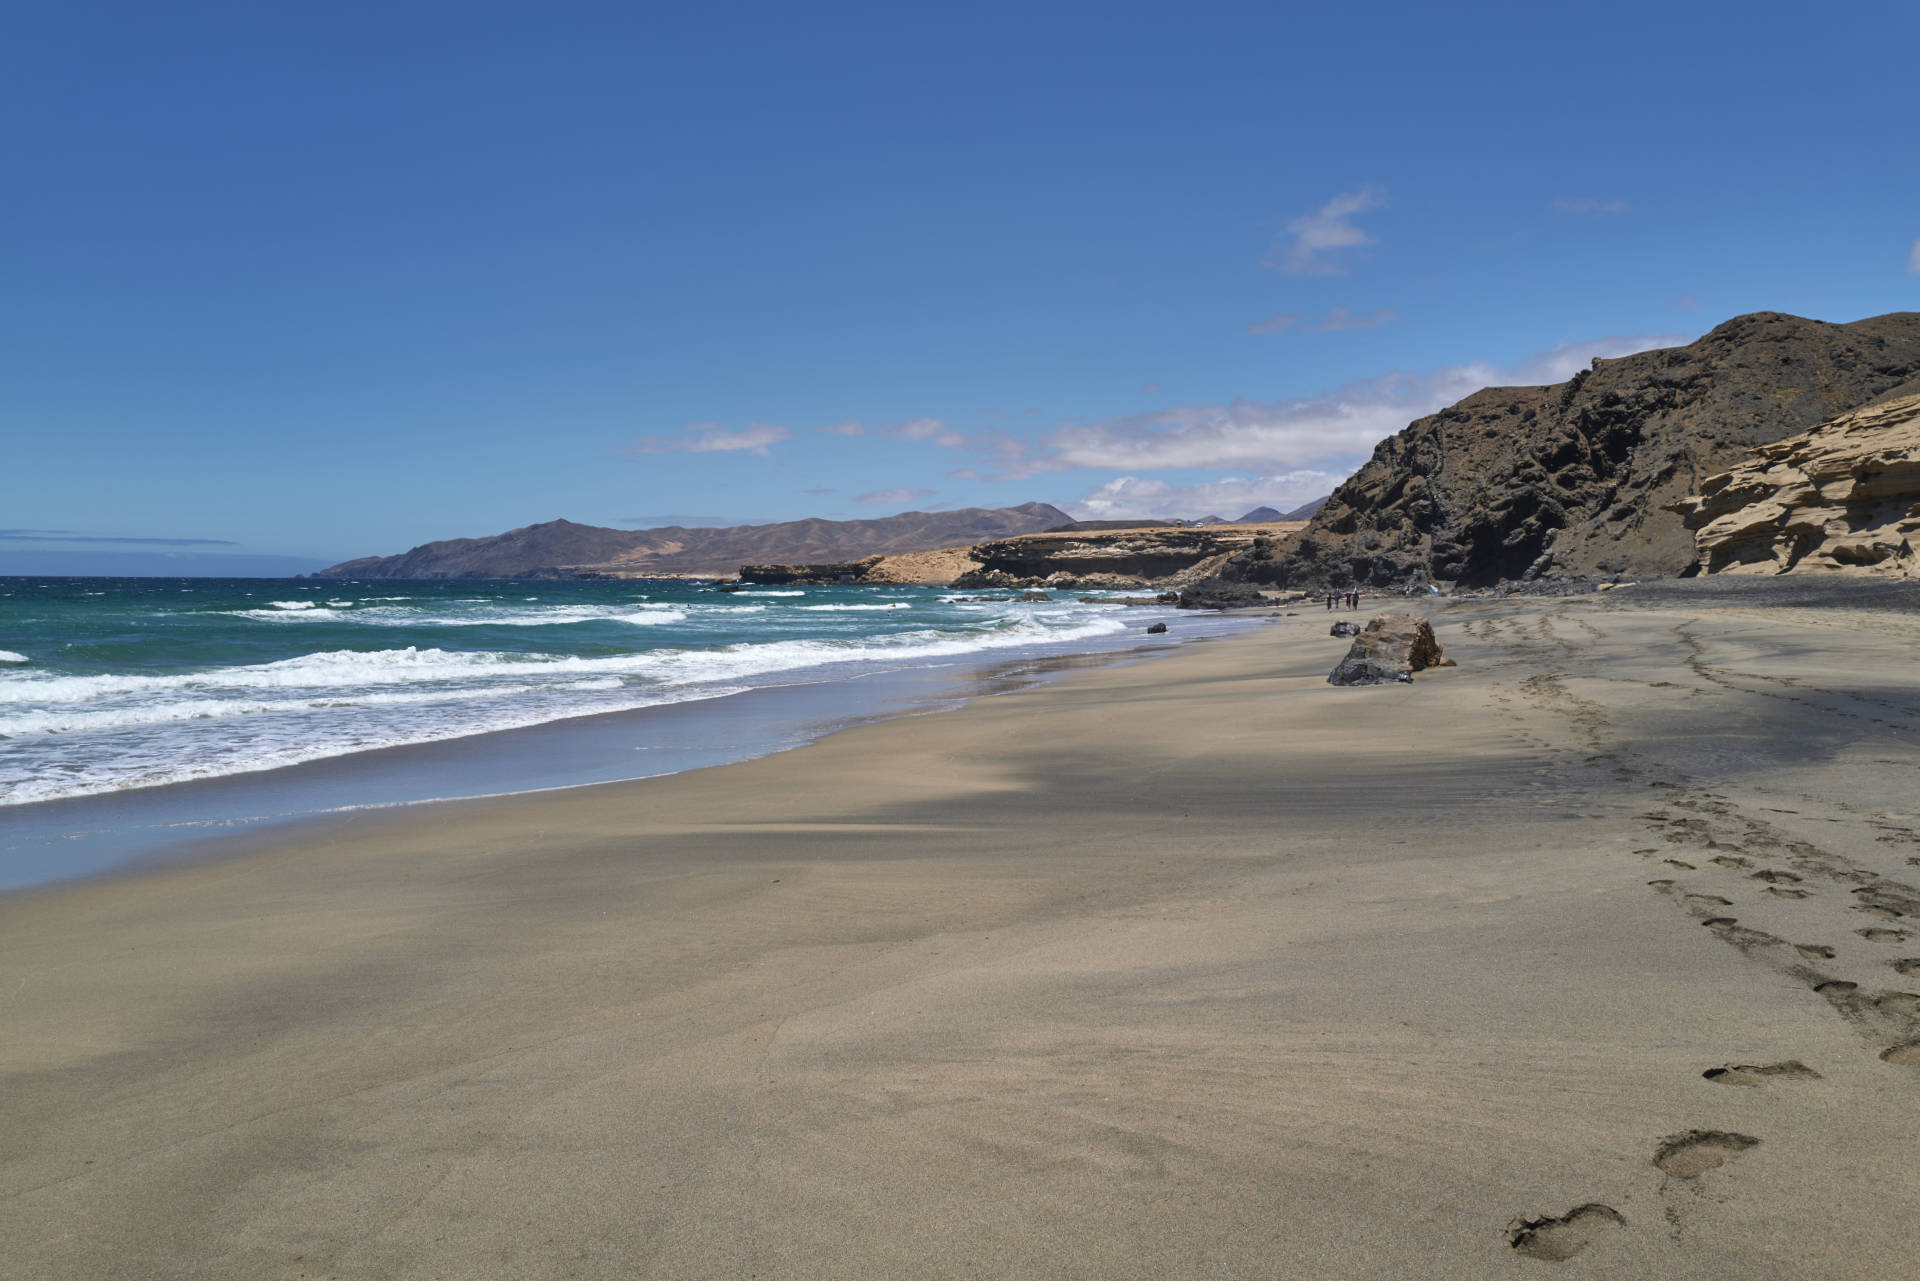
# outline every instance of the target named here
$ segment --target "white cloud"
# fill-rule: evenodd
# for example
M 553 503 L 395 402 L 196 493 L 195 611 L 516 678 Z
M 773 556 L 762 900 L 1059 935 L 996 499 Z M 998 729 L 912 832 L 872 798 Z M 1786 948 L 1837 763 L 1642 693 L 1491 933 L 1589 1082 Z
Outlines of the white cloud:
M 1693 335 L 1674 333 L 1660 334 L 1616 335 L 1581 343 L 1566 345 L 1528 357 L 1503 375 L 1503 385 L 1535 386 L 1561 382 L 1590 367 L 1594 359 L 1613 359 L 1643 351 L 1683 345 L 1693 341 Z
M 891 488 L 873 491 L 856 496 L 853 501 L 861 503 L 899 503 L 915 501 L 935 494 L 937 490 L 912 488 Z
M 841 422 L 820 427 L 818 430 L 822 433 L 850 437 L 857 437 L 865 434 L 862 424 L 856 420 L 847 420 Z
M 1687 293 L 1669 300 L 1667 304 L 1669 308 L 1674 310 L 1689 311 L 1698 310 L 1704 305 L 1699 298 L 1691 293 Z
M 1196 518 L 1213 513 L 1231 520 L 1253 508 L 1267 504 L 1285 512 L 1330 492 L 1346 473 L 1303 469 L 1265 476 L 1233 477 L 1179 487 L 1163 481 L 1124 475 L 1092 491 L 1079 500 L 1059 504 L 1078 519 L 1163 518 Z
M 1285 229 L 1290 241 L 1284 245 L 1276 243 L 1265 259 L 1266 264 L 1294 274 L 1333 275 L 1345 274 L 1345 268 L 1324 258 L 1330 253 L 1376 243 L 1376 239 L 1349 221 L 1356 215 L 1385 204 L 1384 194 L 1370 186 L 1354 192 L 1337 195 L 1314 213 L 1290 220 Z
M 1920 238 L 1917 238 L 1910 250 L 1908 258 L 1908 271 L 1913 274 L 1920 275 Z
M 1560 196 L 1551 201 L 1551 206 L 1556 213 L 1586 215 L 1608 215 L 1628 212 L 1631 207 L 1628 201 L 1617 199 L 1599 199 L 1588 197 Z
M 1421 417 L 1488 386 L 1545 384 L 1565 380 L 1598 358 L 1612 358 L 1691 341 L 1683 334 L 1610 336 L 1538 353 L 1504 369 L 1484 361 L 1450 366 L 1425 375 L 1398 371 L 1307 398 L 1269 402 L 1240 399 L 1223 404 L 1190 405 L 1057 428 L 1033 444 L 1012 437 L 976 438 L 973 447 L 993 457 L 998 469 L 989 479 L 1012 480 L 1081 467 L 1131 473 L 1173 470 L 1255 469 L 1269 475 L 1298 471 L 1346 473 L 1381 440 Z
M 769 457 L 769 445 L 788 439 L 791 433 L 785 428 L 769 423 L 754 423 L 738 431 L 730 431 L 718 424 L 709 422 L 693 424 L 685 428 L 679 437 L 643 436 L 631 449 L 636 454 L 649 454 L 672 452 L 688 452 L 693 453 L 745 451 Z
M 927 417 L 908 420 L 885 429 L 885 434 L 897 438 L 913 440 L 928 440 L 945 448 L 961 448 L 969 442 L 964 434 L 948 427 L 939 419 Z

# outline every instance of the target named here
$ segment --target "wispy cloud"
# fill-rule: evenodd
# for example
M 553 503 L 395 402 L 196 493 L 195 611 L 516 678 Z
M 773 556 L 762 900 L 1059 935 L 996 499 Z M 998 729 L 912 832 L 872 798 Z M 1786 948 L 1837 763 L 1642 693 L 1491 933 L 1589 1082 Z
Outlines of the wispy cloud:
M 1920 275 L 1920 238 L 1917 238 L 1910 250 L 1908 258 L 1908 271 L 1913 274 Z
M 1669 300 L 1667 305 L 1670 309 L 1678 311 L 1692 311 L 1699 310 L 1703 305 L 1700 299 L 1691 293 L 1687 293 Z
M 1158 380 L 1149 380 L 1139 388 L 1139 393 L 1143 395 L 1151 396 L 1159 393 L 1161 388 Z
M 786 428 L 770 423 L 754 423 L 738 431 L 731 431 L 714 422 L 691 424 L 677 437 L 645 436 L 634 444 L 632 452 L 643 455 L 670 452 L 684 452 L 695 453 L 743 451 L 769 457 L 769 446 L 789 438 L 791 434 Z
M 968 437 L 962 433 L 949 427 L 940 418 L 922 417 L 908 420 L 884 429 L 884 435 L 902 439 L 929 441 L 946 448 L 959 448 L 968 444 Z
M 1307 319 L 1302 313 L 1282 313 L 1248 325 L 1245 333 L 1252 335 L 1275 335 L 1290 331 L 1301 325 Z
M 813 496 L 820 496 L 829 495 L 837 492 L 834 488 L 828 487 L 817 487 L 803 490 L 801 492 L 806 495 Z
M 864 427 L 858 420 L 847 420 L 837 423 L 823 426 L 818 429 L 821 433 L 849 437 L 858 437 L 865 434 Z
M 16 542 L 58 542 L 98 544 L 140 544 L 158 546 L 238 546 L 234 540 L 198 538 L 184 538 L 157 536 L 112 536 L 92 534 L 80 531 L 33 529 L 0 529 L 0 540 Z
M 900 503 L 911 502 L 931 496 L 938 491 L 930 489 L 908 488 L 891 488 L 872 491 L 856 496 L 853 501 L 861 503 Z
M 1613 359 L 1644 351 L 1684 345 L 1694 340 L 1696 335 L 1681 333 L 1657 333 L 1653 334 L 1619 335 L 1565 345 L 1529 357 L 1504 372 L 1499 385 L 1535 386 L 1561 382 L 1590 367 L 1595 359 Z
M 995 463 L 988 479 L 1003 481 L 1080 468 L 1132 473 L 1177 470 L 1251 469 L 1269 476 L 1301 471 L 1345 473 L 1379 441 L 1418 418 L 1490 385 L 1540 385 L 1564 380 L 1598 358 L 1612 358 L 1692 340 L 1685 334 L 1615 335 L 1537 353 L 1507 368 L 1481 361 L 1449 366 L 1427 374 L 1399 371 L 1352 383 L 1320 395 L 1272 402 L 1247 400 L 1182 406 L 1085 423 L 1066 423 L 1032 443 L 1009 436 L 975 437 L 971 445 Z
M 1392 309 L 1383 309 L 1370 313 L 1353 313 L 1342 307 L 1332 307 L 1318 322 L 1309 322 L 1304 315 L 1292 313 L 1277 315 L 1249 326 L 1246 332 L 1255 335 L 1272 335 L 1290 332 L 1335 332 L 1375 328 L 1392 323 L 1398 317 Z
M 1551 201 L 1551 208 L 1557 213 L 1579 215 L 1608 215 L 1629 212 L 1631 207 L 1629 201 L 1618 199 L 1600 199 L 1589 197 L 1560 196 Z
M 1193 518 L 1214 513 L 1230 520 L 1257 506 L 1270 505 L 1285 512 L 1330 492 L 1346 473 L 1303 469 L 1264 476 L 1226 477 L 1221 480 L 1181 486 L 1159 480 L 1125 476 L 1106 483 L 1076 501 L 1059 504 L 1078 519 Z
M 1338 194 L 1313 213 L 1288 221 L 1282 238 L 1275 243 L 1264 260 L 1267 265 L 1295 274 L 1326 275 L 1345 274 L 1345 267 L 1329 259 L 1328 255 L 1375 243 L 1377 239 L 1352 223 L 1356 215 L 1385 205 L 1384 192 L 1369 186 L 1354 192 Z

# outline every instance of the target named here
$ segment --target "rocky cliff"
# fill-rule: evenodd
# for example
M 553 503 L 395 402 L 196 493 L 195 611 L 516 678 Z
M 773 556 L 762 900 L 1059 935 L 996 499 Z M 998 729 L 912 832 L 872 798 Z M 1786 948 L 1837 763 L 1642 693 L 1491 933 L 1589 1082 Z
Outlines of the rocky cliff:
M 1920 394 L 1894 399 L 1838 417 L 1807 432 L 1752 450 L 1748 462 L 1701 482 L 1698 494 L 1669 505 L 1695 533 L 1699 568 L 1705 572 L 1774 573 L 1793 571 L 1845 571 L 1903 577 L 1920 577 Z
M 1831 324 L 1775 313 L 1757 313 L 1730 320 L 1691 345 L 1600 361 L 1561 385 L 1486 389 L 1412 425 L 1377 446 L 1371 459 L 1331 495 L 1300 536 L 1286 545 L 1236 556 L 1222 570 L 1227 580 L 1313 588 L 1352 583 L 1385 587 L 1432 579 L 1476 586 L 1556 569 L 1581 574 L 1677 575 L 1694 562 L 1694 541 L 1671 505 L 1754 447 L 1778 441 L 1855 407 L 1920 388 L 1920 313 L 1897 313 L 1847 324 Z
M 319 572 L 316 577 L 400 579 L 469 579 L 547 577 L 644 577 L 656 575 L 731 575 L 743 564 L 848 562 L 872 556 L 922 552 L 1053 527 L 1071 520 L 1065 512 L 1041 502 L 1016 507 L 907 513 L 861 521 L 810 520 L 714 529 L 673 526 L 643 530 L 619 530 L 559 520 L 528 526 L 491 537 L 430 542 L 401 555 L 352 560 Z

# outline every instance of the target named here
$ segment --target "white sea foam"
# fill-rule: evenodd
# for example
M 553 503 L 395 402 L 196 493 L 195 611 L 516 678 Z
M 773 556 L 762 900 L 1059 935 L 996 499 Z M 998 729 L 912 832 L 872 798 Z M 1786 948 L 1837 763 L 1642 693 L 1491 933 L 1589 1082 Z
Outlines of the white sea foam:
M 904 605 L 857 603 L 838 603 L 834 604 L 806 605 L 791 607 L 799 610 L 844 612 L 861 611 L 893 611 L 908 608 Z
M 0 663 L 27 663 L 32 661 L 28 656 L 9 650 L 0 650 Z
M 273 601 L 268 603 L 276 608 L 286 610 L 307 610 L 315 608 L 314 602 L 308 601 Z

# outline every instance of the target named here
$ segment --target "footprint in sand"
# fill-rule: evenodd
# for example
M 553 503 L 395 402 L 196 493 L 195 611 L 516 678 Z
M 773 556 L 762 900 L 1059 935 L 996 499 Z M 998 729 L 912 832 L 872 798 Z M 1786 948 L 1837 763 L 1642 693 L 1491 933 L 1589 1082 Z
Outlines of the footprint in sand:
M 1904 930 L 1876 927 L 1854 931 L 1861 937 L 1873 942 L 1894 943 L 1902 942 L 1907 939 L 1908 935 Z
M 1835 955 L 1835 949 L 1830 946 L 1822 945 L 1795 945 L 1796 950 L 1809 959 L 1832 959 Z
M 1890 963 L 1895 970 L 1903 975 L 1920 975 L 1920 958 L 1900 958 Z
M 1731 900 L 1716 895 L 1704 894 L 1688 894 L 1686 897 L 1689 902 L 1703 905 L 1720 906 L 1731 906 Z
M 1800 876 L 1792 873 L 1778 871 L 1773 869 L 1764 869 L 1751 874 L 1751 878 L 1777 884 L 1798 884 L 1804 879 Z
M 1647 882 L 1649 886 L 1663 891 L 1674 886 L 1676 882 L 1669 879 L 1658 879 Z
M 1911 1017 L 1920 1017 L 1920 994 L 1891 991 L 1883 991 L 1874 998 L 1875 1005 L 1884 1012 L 1898 1016 Z
M 1856 905 L 1852 910 L 1883 920 L 1896 920 L 1901 918 L 1902 914 L 1896 911 L 1878 906 L 1864 905 Z
M 1674 867 L 1683 870 L 1696 870 L 1695 865 L 1680 860 L 1672 859 L 1665 860 L 1665 862 Z
M 1611 1207 L 1598 1203 L 1589 1203 L 1575 1208 L 1565 1216 L 1516 1221 L 1508 1227 L 1508 1240 L 1515 1252 L 1525 1257 L 1556 1262 L 1570 1259 L 1584 1250 L 1601 1236 L 1624 1225 L 1625 1219 Z
M 1764 1065 L 1728 1065 L 1709 1069 L 1702 1073 L 1704 1079 L 1721 1084 L 1757 1087 L 1771 1079 L 1814 1080 L 1821 1079 L 1820 1074 L 1797 1060 L 1792 1060 Z
M 1858 984 L 1850 981 L 1840 980 L 1828 980 L 1814 985 L 1813 989 L 1816 993 L 1830 997 L 1842 997 L 1850 995 L 1857 990 Z
M 1810 892 L 1801 889 L 1776 886 L 1769 886 L 1766 892 L 1771 896 L 1791 900 L 1803 900 L 1810 897 Z
M 1737 918 L 1715 916 L 1707 918 L 1700 922 L 1706 927 L 1718 931 L 1725 931 L 1730 930 L 1737 925 Z
M 1729 1132 L 1694 1130 L 1663 1139 L 1653 1158 L 1653 1163 L 1665 1173 L 1675 1178 L 1692 1179 L 1720 1166 L 1758 1144 L 1758 1138 Z
M 1879 1057 L 1888 1063 L 1901 1066 L 1920 1067 L 1920 1039 L 1896 1045 L 1882 1052 Z
M 1718 866 L 1731 869 L 1751 866 L 1751 860 L 1742 857 L 1726 855 L 1721 855 L 1708 860 Z

